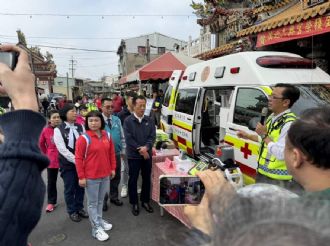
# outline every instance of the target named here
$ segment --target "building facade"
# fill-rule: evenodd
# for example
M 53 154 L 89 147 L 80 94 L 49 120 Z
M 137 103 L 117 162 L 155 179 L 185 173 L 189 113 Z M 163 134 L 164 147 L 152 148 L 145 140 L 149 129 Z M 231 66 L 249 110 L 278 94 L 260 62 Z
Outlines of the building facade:
M 126 39 L 121 40 L 120 46 L 118 48 L 117 53 L 119 57 L 118 66 L 119 76 L 123 77 L 131 73 L 140 68 L 144 65 L 155 59 L 160 56 L 169 51 L 178 51 L 187 45 L 187 42 L 177 39 L 158 33 L 151 33 L 153 34 L 144 35 L 137 37 Z
M 118 75 L 110 75 L 108 76 L 104 76 L 101 80 L 113 90 L 120 90 L 120 87 L 119 82 L 120 76 Z
M 82 96 L 83 94 L 84 80 L 82 79 L 77 78 L 61 77 L 56 77 L 54 80 L 53 89 L 53 93 L 60 93 L 66 95 L 68 100 L 73 100 L 78 96 Z
M 89 96 L 87 97 L 93 98 L 95 94 L 96 95 L 101 95 L 101 93 L 103 97 L 110 97 L 112 92 L 111 87 L 108 85 L 103 81 L 96 81 L 88 80 L 84 82 L 83 93 L 83 94 Z
M 330 40 L 330 0 L 318 0 L 314 1 L 310 0 L 264 0 L 236 1 L 204 0 L 204 3 L 192 4 L 196 14 L 199 18 L 197 22 L 203 28 L 209 28 L 215 41 L 215 48 L 199 54 L 195 57 L 206 60 L 241 51 L 256 50 L 279 51 L 295 53 L 307 58 L 313 59 L 319 67 L 326 71 L 330 71 L 329 61 L 330 53 L 330 48 L 328 44 Z

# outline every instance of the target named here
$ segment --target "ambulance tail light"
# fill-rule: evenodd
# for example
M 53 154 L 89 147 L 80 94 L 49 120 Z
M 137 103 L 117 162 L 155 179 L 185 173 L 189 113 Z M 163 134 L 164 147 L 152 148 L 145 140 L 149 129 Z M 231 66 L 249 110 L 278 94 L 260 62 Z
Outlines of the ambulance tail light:
M 182 80 L 187 80 L 188 76 L 184 76 L 183 75 Z
M 316 65 L 312 60 L 300 57 L 279 56 L 265 56 L 261 57 L 258 57 L 256 61 L 259 66 L 267 68 L 280 68 L 299 69 L 315 69 Z
M 238 74 L 240 70 L 240 67 L 234 67 L 230 69 L 230 73 L 233 74 Z

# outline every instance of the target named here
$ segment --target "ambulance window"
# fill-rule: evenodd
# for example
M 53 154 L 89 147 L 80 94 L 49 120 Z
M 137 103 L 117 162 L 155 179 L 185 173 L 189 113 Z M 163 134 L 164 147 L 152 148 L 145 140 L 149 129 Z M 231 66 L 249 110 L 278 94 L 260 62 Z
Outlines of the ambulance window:
M 191 115 L 193 115 L 195 103 L 198 91 L 198 89 L 182 89 L 184 90 L 179 90 L 178 93 L 176 101 L 175 111 L 180 112 Z
M 302 112 L 306 110 L 307 109 L 312 108 L 319 107 L 323 105 L 329 105 L 330 103 L 330 86 L 328 85 L 322 85 L 316 84 L 314 85 L 300 85 L 296 86 L 300 89 L 300 96 L 299 100 L 295 103 L 291 109 L 297 116 L 300 116 Z
M 268 106 L 268 99 L 265 94 L 261 91 L 257 89 L 249 88 L 242 88 L 238 90 L 238 91 L 235 108 L 234 117 L 234 123 L 237 124 L 244 126 L 248 126 L 250 120 L 255 117 L 260 117 L 261 112 L 263 108 Z
M 170 100 L 173 87 L 174 86 L 169 85 L 165 93 L 164 98 L 163 105 L 167 107 L 169 106 L 169 104 Z

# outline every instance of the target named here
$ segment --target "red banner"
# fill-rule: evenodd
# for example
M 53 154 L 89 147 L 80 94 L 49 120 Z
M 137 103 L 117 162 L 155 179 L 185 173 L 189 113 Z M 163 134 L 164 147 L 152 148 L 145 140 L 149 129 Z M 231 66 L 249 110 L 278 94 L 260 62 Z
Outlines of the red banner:
M 305 38 L 310 36 L 322 34 L 330 31 L 330 16 L 325 16 L 290 25 L 289 25 L 264 32 L 258 34 L 257 41 L 257 47 L 260 47 L 273 44 L 292 40 Z

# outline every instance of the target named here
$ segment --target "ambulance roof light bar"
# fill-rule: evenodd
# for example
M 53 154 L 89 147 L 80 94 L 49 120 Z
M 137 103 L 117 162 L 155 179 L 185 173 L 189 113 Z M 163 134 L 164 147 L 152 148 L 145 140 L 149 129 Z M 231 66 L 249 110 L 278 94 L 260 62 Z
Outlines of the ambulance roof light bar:
M 259 66 L 267 68 L 280 68 L 299 69 L 315 69 L 316 65 L 312 60 L 300 57 L 280 56 L 265 56 L 257 58 L 256 62 Z

